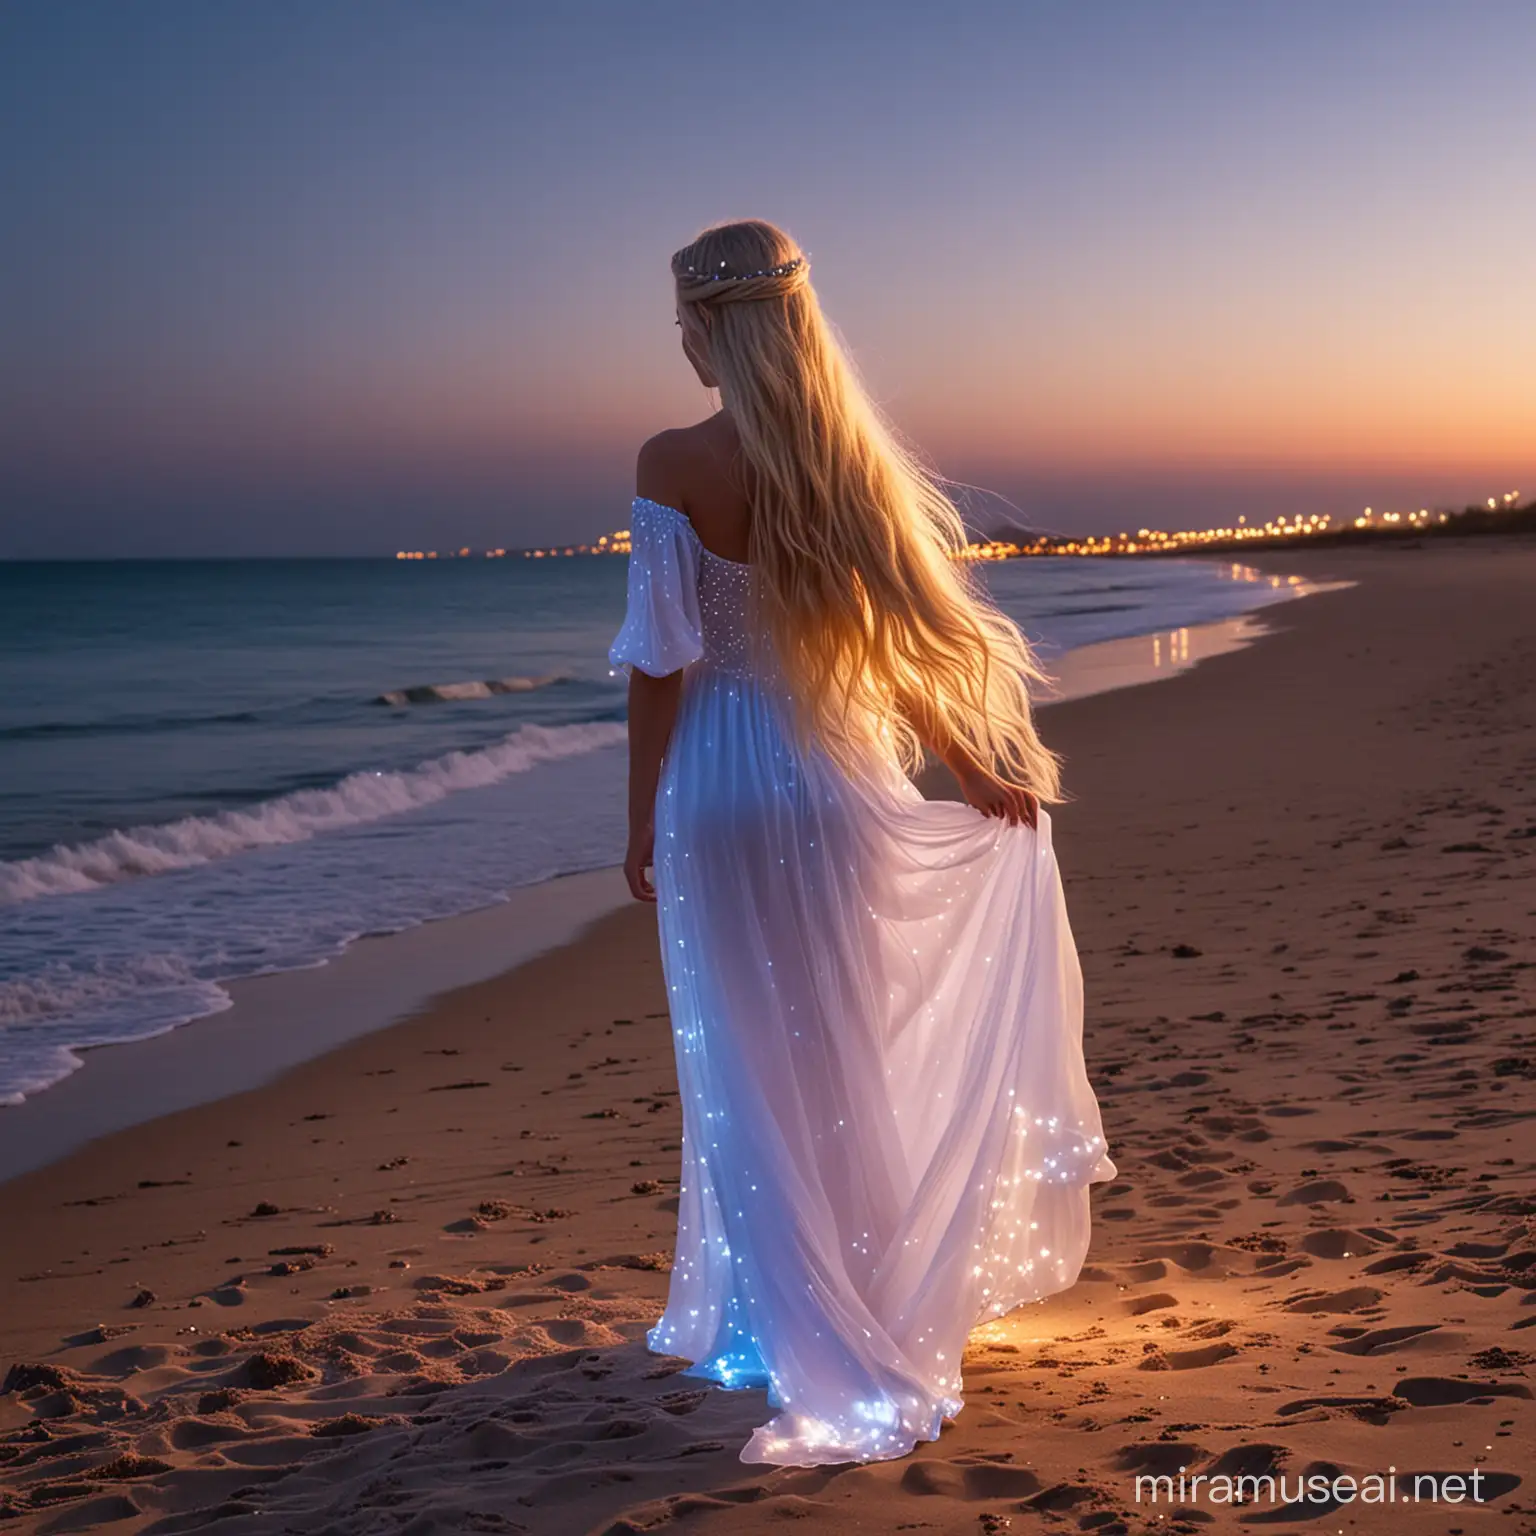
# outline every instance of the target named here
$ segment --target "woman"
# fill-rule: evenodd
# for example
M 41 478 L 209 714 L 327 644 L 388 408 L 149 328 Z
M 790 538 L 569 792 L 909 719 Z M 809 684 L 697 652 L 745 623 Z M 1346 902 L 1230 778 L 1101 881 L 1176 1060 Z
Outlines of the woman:
M 656 900 L 684 1112 L 682 1191 L 668 1306 L 647 1342 L 724 1386 L 765 1386 L 777 1416 L 753 1433 L 742 1460 L 802 1465 L 901 1457 L 961 1409 L 961 1353 L 973 1325 L 1074 1283 L 1088 1245 L 1088 1183 L 1114 1176 L 1081 1053 L 1081 979 L 1042 803 L 1059 798 L 1057 764 L 1032 727 L 1028 685 L 1042 676 L 1019 630 L 988 602 L 956 555 L 966 538 L 954 506 L 876 415 L 821 313 L 802 251 L 774 225 L 750 220 L 710 228 L 671 259 L 684 352 L 723 408 L 703 424 L 653 437 L 639 454 L 626 618 L 610 656 L 629 670 L 630 838 L 625 874 L 637 899 Z M 926 746 L 951 767 L 969 804 L 925 801 L 907 776 Z

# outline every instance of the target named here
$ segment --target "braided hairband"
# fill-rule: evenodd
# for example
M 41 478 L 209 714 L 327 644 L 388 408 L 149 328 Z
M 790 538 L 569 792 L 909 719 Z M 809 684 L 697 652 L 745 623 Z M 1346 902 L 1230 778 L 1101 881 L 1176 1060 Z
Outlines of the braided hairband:
M 730 274 L 722 271 L 712 272 L 699 272 L 692 264 L 676 276 L 680 279 L 701 282 L 744 282 L 767 277 L 777 278 L 790 275 L 805 264 L 805 257 L 797 257 L 775 266 L 744 274 Z M 719 265 L 722 269 L 728 264 L 722 260 Z

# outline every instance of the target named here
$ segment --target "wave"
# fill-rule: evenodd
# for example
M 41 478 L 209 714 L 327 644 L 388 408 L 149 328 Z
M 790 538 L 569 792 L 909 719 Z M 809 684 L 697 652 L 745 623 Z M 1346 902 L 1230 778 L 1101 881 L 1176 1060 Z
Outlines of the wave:
M 1062 605 L 1056 608 L 1043 610 L 1039 616 L 1040 619 L 1093 617 L 1108 614 L 1139 612 L 1143 611 L 1143 605 L 1131 603 L 1103 604 L 1091 606 Z
M 514 676 L 498 679 L 465 681 L 452 683 L 421 685 L 386 692 L 378 696 L 373 702 L 394 706 L 423 703 L 485 698 L 500 695 L 529 692 L 569 680 L 565 674 L 549 674 L 535 677 Z
M 0 1028 L 45 1021 L 61 1015 L 84 1013 L 104 1002 L 113 1002 L 128 993 L 142 999 L 161 994 L 174 995 L 181 1004 L 190 991 L 194 1005 L 202 1012 L 220 1011 L 231 1005 L 227 994 L 212 981 L 198 976 L 184 956 L 169 953 L 141 954 L 106 965 L 100 961 L 84 965 L 55 962 L 32 974 L 0 982 Z M 79 1045 L 94 1044 L 92 1039 L 74 1041 Z
M 433 803 L 458 791 L 490 785 L 542 763 L 619 744 L 626 734 L 619 722 L 590 722 L 551 727 L 524 725 L 490 747 L 449 753 L 404 771 L 357 771 L 327 788 L 300 790 L 244 809 L 115 831 L 88 843 L 56 847 L 42 855 L 0 864 L 0 903 L 12 904 L 43 897 L 83 892 L 126 880 L 197 867 L 249 850 L 303 841 L 322 833 L 378 820 Z
M 180 716 L 132 716 L 115 719 L 87 721 L 46 721 L 20 726 L 0 728 L 0 741 L 20 741 L 63 737 L 150 733 L 176 729 L 192 729 L 212 725 L 258 723 L 260 716 L 249 710 L 231 712 Z
M 175 730 L 195 730 L 209 726 L 261 724 L 264 714 L 248 709 L 229 711 L 191 714 L 144 714 L 92 720 L 50 720 L 0 728 L 0 742 L 158 733 Z M 398 706 L 420 703 L 473 699 L 530 692 L 571 680 L 567 673 L 553 673 L 539 676 L 510 676 L 505 678 L 422 685 L 387 691 L 372 698 L 371 703 Z M 335 702 L 322 699 L 289 700 L 287 709 L 299 709 Z

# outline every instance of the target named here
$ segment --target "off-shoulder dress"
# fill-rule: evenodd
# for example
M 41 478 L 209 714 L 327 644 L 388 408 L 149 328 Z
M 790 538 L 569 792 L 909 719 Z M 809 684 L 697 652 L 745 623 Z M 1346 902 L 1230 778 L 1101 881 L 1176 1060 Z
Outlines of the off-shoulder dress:
M 609 660 L 657 676 L 683 671 L 682 694 L 655 801 L 655 886 L 683 1115 L 681 1196 L 668 1302 L 647 1343 L 725 1387 L 765 1387 L 773 1414 L 742 1451 L 743 1461 L 804 1465 L 900 1457 L 962 1408 L 961 1357 L 971 1328 L 1074 1283 L 1089 1245 L 1089 1184 L 1115 1176 L 1082 1055 L 1083 988 L 1045 808 L 1035 829 L 986 817 L 966 804 L 926 800 L 896 765 L 855 780 L 818 749 L 797 746 L 785 694 L 748 640 L 752 567 L 715 556 L 679 510 L 637 497 L 632 510 L 627 612 Z

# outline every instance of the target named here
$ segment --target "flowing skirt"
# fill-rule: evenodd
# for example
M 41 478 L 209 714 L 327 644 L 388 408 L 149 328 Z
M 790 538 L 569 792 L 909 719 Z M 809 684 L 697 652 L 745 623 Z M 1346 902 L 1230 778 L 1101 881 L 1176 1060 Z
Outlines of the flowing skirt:
M 851 781 L 825 755 L 797 751 L 777 703 L 750 678 L 700 669 L 689 672 L 657 796 L 656 859 L 659 925 L 677 1057 L 684 1127 L 678 1232 L 667 1307 L 647 1343 L 724 1386 L 766 1386 L 777 1416 L 755 1431 L 741 1459 L 797 1466 L 895 1457 L 932 1438 L 961 1407 L 961 1356 L 972 1326 L 1073 1284 L 1089 1244 L 1088 1184 L 1115 1176 L 1082 1057 L 1082 981 L 1044 809 L 1037 830 L 984 817 L 966 804 L 927 801 L 897 770 L 876 785 Z

